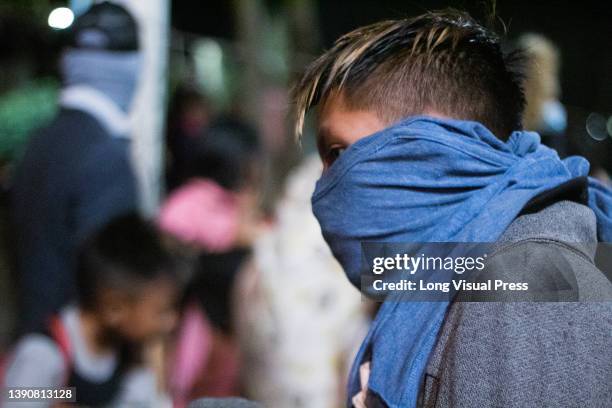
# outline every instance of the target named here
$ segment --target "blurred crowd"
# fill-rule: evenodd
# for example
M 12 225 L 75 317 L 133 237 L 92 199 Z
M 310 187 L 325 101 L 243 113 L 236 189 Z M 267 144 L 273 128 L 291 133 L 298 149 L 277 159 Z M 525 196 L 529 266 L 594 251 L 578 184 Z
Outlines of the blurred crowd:
M 318 224 L 310 212 L 310 195 L 320 172 L 319 159 L 309 158 L 294 170 L 274 207 L 262 205 L 265 171 L 264 145 L 256 127 L 238 114 L 214 110 L 202 91 L 189 82 L 176 87 L 169 102 L 165 142 L 165 195 L 155 217 L 141 217 L 138 184 L 132 164 L 129 115 L 143 62 L 136 20 L 123 6 L 101 2 L 79 17 L 63 35 L 58 82 L 44 75 L 29 75 L 30 80 L 5 89 L 0 114 L 7 118 L 3 132 L 3 275 L 5 314 L 2 321 L 4 362 L 0 376 L 5 386 L 76 386 L 80 405 L 169 404 L 178 408 L 199 397 L 245 396 L 271 406 L 337 406 L 343 399 L 343 384 L 350 360 L 367 328 L 368 314 L 357 291 L 350 287 L 322 238 Z M 15 54 L 27 62 L 31 56 Z
M 310 207 L 310 196 L 322 168 L 318 158 L 308 154 L 285 176 L 272 205 L 264 204 L 270 156 L 264 127 L 248 121 L 230 109 L 220 112 L 194 82 L 186 79 L 172 89 L 166 123 L 164 165 L 165 192 L 157 215 L 145 217 L 140 214 L 139 190 L 130 152 L 130 110 L 143 63 L 137 22 L 124 7 L 101 2 L 82 15 L 62 35 L 58 71 L 39 60 L 43 56 L 31 46 L 2 49 L 3 68 L 0 89 L 0 181 L 2 188 L 1 216 L 0 299 L 1 380 L 8 386 L 77 386 L 80 404 L 96 406 L 135 402 L 151 406 L 170 404 L 179 408 L 200 397 L 244 396 L 272 407 L 335 407 L 345 401 L 344 381 L 355 351 L 367 330 L 372 308 L 348 282 L 326 245 Z M 511 46 L 523 49 L 527 57 L 525 128 L 541 132 L 544 141 L 564 156 L 574 153 L 567 137 L 568 115 L 561 101 L 559 49 L 542 35 L 525 34 Z M 8 16 L 2 16 L 0 37 L 15 37 L 25 26 Z M 31 28 L 25 41 L 46 52 L 53 47 L 39 30 Z M 596 167 L 593 172 L 606 179 L 605 171 Z

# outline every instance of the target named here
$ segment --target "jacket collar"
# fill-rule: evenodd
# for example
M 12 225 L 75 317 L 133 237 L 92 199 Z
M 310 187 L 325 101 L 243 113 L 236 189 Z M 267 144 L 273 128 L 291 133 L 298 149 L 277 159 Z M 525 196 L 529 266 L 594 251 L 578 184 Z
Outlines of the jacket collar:
M 116 137 L 129 138 L 130 128 L 131 128 L 130 117 L 124 112 L 109 98 L 101 92 L 91 87 L 80 85 L 65 87 L 60 94 L 59 102 L 62 107 L 72 109 L 83 111 L 91 115 L 102 124 L 103 127 L 112 135 Z
M 540 211 L 519 216 L 507 229 L 497 243 L 503 244 L 530 239 L 539 239 L 552 240 L 564 243 L 579 251 L 593 261 L 597 245 L 597 229 L 595 213 L 588 206 L 572 201 L 562 200 L 548 206 Z

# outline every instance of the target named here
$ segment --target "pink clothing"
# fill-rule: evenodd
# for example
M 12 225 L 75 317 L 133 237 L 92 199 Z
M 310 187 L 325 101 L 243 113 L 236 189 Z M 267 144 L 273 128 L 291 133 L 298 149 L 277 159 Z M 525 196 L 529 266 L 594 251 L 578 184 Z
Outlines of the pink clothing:
M 204 396 L 215 397 L 227 397 L 237 395 L 240 369 L 240 358 L 238 348 L 234 341 L 213 328 L 203 311 L 196 303 L 192 302 L 185 310 L 180 326 L 176 342 L 169 366 L 169 384 L 174 408 L 184 408 L 190 400 Z
M 169 383 L 171 394 L 174 400 L 175 407 L 184 407 L 191 397 L 193 387 L 202 373 L 206 364 L 207 359 L 212 349 L 212 331 L 208 320 L 196 303 L 192 303 L 186 308 L 180 324 L 172 360 L 170 364 Z
M 235 194 L 224 189 L 213 181 L 206 179 L 194 179 L 172 193 L 166 201 L 161 209 L 158 222 L 161 229 L 186 243 L 193 244 L 208 252 L 221 252 L 230 249 L 235 241 L 238 233 L 239 215 L 239 210 Z

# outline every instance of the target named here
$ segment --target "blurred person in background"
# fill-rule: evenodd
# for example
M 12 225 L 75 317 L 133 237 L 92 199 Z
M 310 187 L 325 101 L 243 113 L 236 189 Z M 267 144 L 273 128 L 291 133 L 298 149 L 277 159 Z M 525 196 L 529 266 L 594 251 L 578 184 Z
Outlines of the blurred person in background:
M 295 89 L 296 131 L 299 136 L 308 110 L 317 106 L 317 142 L 324 169 L 312 196 L 312 207 L 328 245 L 355 287 L 362 281 L 363 242 L 410 243 L 460 242 L 493 242 L 496 250 L 486 264 L 500 266 L 486 277 L 503 275 L 506 281 L 567 288 L 566 275 L 577 284 L 568 290 L 570 302 L 504 302 L 416 301 L 409 290 L 392 292 L 382 304 L 355 359 L 349 377 L 347 406 L 363 407 L 532 406 L 607 406 L 612 394 L 612 360 L 600 357 L 612 354 L 612 302 L 588 300 L 611 300 L 612 284 L 594 264 L 594 244 L 612 240 L 612 191 L 588 176 L 589 161 L 576 156 L 563 160 L 551 149 L 541 144 L 537 133 L 522 130 L 524 99 L 517 56 L 502 52 L 500 38 L 464 13 L 447 10 L 405 19 L 383 21 L 357 29 L 339 38 L 332 48 L 311 63 Z
M 135 91 L 141 64 L 137 24 L 129 12 L 120 5 L 103 2 L 94 5 L 74 22 L 66 37 L 67 44 L 61 59 L 62 88 L 59 101 L 60 111 L 52 122 L 32 137 L 15 175 L 12 202 L 12 216 L 15 228 L 20 286 L 20 321 L 23 331 L 40 328 L 48 316 L 55 312 L 75 294 L 74 267 L 74 251 L 78 244 L 93 231 L 117 215 L 137 209 L 138 204 L 136 183 L 129 157 L 129 127 L 128 114 Z
M 247 124 L 230 116 L 215 119 L 199 136 L 186 166 L 187 174 L 184 183 L 171 192 L 161 209 L 158 222 L 162 230 L 196 251 L 198 259 L 194 276 L 188 286 L 182 317 L 169 369 L 170 388 L 175 406 L 180 407 L 193 398 L 204 396 L 230 396 L 240 394 L 239 381 L 240 355 L 235 337 L 231 297 L 238 272 L 250 253 L 252 243 L 262 224 L 258 203 L 258 194 L 260 182 L 260 147 L 257 133 Z
M 541 35 L 530 33 L 520 36 L 516 44 L 525 57 L 525 69 L 523 87 L 526 102 L 523 125 L 526 130 L 536 131 L 541 135 L 543 143 L 555 149 L 561 157 L 566 157 L 568 153 L 568 144 L 565 132 L 567 125 L 567 112 L 560 100 L 561 95 L 560 74 L 560 51 L 551 40 Z
M 77 266 L 77 302 L 64 308 L 50 319 L 45 327 L 22 337 L 9 357 L 2 385 L 6 387 L 75 387 L 76 403 L 80 406 L 129 406 L 152 407 L 162 400 L 161 391 L 158 387 L 159 361 L 156 344 L 172 330 L 176 322 L 181 273 L 180 263 L 163 245 L 158 232 L 153 225 L 136 215 L 129 214 L 114 219 L 85 241 L 79 251 Z M 31 403 L 27 406 L 51 406 L 51 403 Z M 23 403 L 6 403 L 5 407 L 23 405 Z
M 312 213 L 310 197 L 322 168 L 317 157 L 307 157 L 288 178 L 285 191 L 276 209 L 274 224 L 256 240 L 251 261 L 242 270 L 234 296 L 236 307 L 236 327 L 243 357 L 242 380 L 247 396 L 270 408 L 296 407 L 327 408 L 341 406 L 346 397 L 344 386 L 351 361 L 367 331 L 368 321 L 360 294 L 346 280 L 338 263 L 333 257 L 322 236 L 320 228 Z
M 564 106 L 560 101 L 561 94 L 560 73 L 561 51 L 551 40 L 540 34 L 528 33 L 519 37 L 516 43 L 517 47 L 525 57 L 525 76 L 523 86 L 526 102 L 524 118 L 524 128 L 538 132 L 542 138 L 542 142 L 556 150 L 562 158 L 572 154 L 585 154 L 591 161 L 590 174 L 610 186 L 610 176 L 602 165 L 601 160 L 588 151 L 586 144 L 574 135 L 574 142 L 570 142 L 571 134 L 567 132 L 568 124 L 568 115 Z
M 166 137 L 167 154 L 166 163 L 166 184 L 169 191 L 184 183 L 189 176 L 188 166 L 193 162 L 193 158 L 199 139 L 204 132 L 205 128 L 209 125 L 211 112 L 206 97 L 192 86 L 181 85 L 174 93 L 168 114 Z

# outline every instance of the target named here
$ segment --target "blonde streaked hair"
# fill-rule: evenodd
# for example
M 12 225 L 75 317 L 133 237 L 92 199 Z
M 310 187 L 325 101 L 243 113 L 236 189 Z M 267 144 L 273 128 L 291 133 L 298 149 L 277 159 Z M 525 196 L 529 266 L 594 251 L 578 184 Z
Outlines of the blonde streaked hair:
M 384 21 L 359 28 L 339 38 L 331 48 L 310 64 L 292 92 L 294 104 L 295 135 L 299 138 L 303 131 L 306 113 L 313 107 L 324 102 L 332 94 L 341 92 L 349 108 L 372 110 L 384 121 L 389 124 L 411 115 L 423 113 L 429 109 L 450 117 L 481 122 L 502 139 L 521 126 L 521 119 L 524 106 L 519 59 L 516 53 L 508 55 L 502 52 L 498 36 L 476 23 L 468 14 L 453 10 L 430 12 L 414 18 Z

